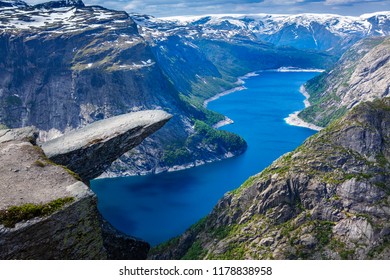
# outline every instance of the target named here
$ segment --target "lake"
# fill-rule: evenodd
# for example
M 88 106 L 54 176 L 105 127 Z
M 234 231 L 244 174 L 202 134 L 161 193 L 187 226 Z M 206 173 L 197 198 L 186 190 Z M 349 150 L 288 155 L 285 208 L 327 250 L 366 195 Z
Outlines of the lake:
M 248 142 L 248 149 L 243 155 L 233 158 L 182 171 L 145 176 L 94 180 L 90 185 L 99 198 L 98 207 L 103 216 L 121 231 L 147 241 L 152 245 L 156 245 L 182 233 L 191 225 L 209 213 L 223 194 L 238 187 L 250 176 L 259 172 L 285 153 L 293 150 L 316 131 L 306 128 L 291 126 L 285 123 L 284 118 L 293 112 L 304 108 L 303 102 L 304 98 L 299 91 L 300 86 L 319 73 L 311 72 L 273 72 L 259 72 L 257 76 L 248 78 L 245 82 L 246 90 L 238 91 L 220 98 L 208 104 L 208 108 L 228 116 L 235 123 L 220 128 L 240 135 Z

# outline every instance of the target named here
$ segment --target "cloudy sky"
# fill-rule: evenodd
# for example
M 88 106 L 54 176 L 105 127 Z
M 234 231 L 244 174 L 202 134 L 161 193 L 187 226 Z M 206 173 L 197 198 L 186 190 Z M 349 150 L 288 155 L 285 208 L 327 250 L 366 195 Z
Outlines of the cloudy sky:
M 254 13 L 287 13 L 291 14 L 296 13 L 330 13 L 346 15 L 358 15 L 372 12 L 390 10 L 390 0 L 197 0 L 109 0 L 105 1 L 101 0 L 84 0 L 85 5 L 100 5 L 109 8 L 120 10 L 125 10 L 131 13 L 141 13 L 153 15 L 157 17 L 173 16 L 178 15 L 195 15 L 206 14 L 229 13 L 239 13 L 243 14 Z M 50 0 L 26 0 L 29 4 L 45 2 Z

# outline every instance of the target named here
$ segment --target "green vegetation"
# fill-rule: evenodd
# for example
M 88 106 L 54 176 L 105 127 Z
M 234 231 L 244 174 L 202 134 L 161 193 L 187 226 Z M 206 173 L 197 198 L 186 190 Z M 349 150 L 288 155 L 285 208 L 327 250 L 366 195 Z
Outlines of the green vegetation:
M 193 232 L 197 233 L 201 231 L 205 228 L 208 217 L 208 216 L 201 218 L 197 223 L 196 223 L 192 225 L 189 229 L 190 230 Z
M 390 248 L 390 240 L 386 239 L 382 242 L 382 243 L 372 249 L 368 254 L 368 258 L 371 259 L 376 259 L 381 258 L 380 255 L 383 251 Z
M 324 246 L 328 245 L 331 240 L 332 233 L 332 229 L 335 224 L 334 222 L 326 221 L 319 221 L 319 220 L 314 222 L 315 227 L 314 228 L 314 233 L 316 238 L 319 242 L 320 247 L 324 247 Z
M 9 128 L 5 125 L 0 123 L 0 130 L 7 129 Z
M 252 186 L 260 176 L 259 175 L 256 175 L 249 177 L 240 187 L 230 192 L 231 193 L 235 195 L 237 195 L 241 193 L 242 191 L 243 190 L 247 188 Z M 261 173 L 262 174 L 264 171 Z
M 179 243 L 180 239 L 180 237 L 175 237 L 171 239 L 154 247 L 151 248 L 149 252 L 149 255 L 152 255 L 162 253 L 170 248 L 175 246 Z
M 75 198 L 71 197 L 67 197 L 63 198 L 59 198 L 46 204 L 26 204 L 19 206 L 13 206 L 5 210 L 0 210 L 0 223 L 9 228 L 13 228 L 19 222 L 26 221 L 36 217 L 42 217 L 47 216 L 59 210 L 64 206 L 73 202 Z
M 332 239 L 329 244 L 329 246 L 330 248 L 338 253 L 341 259 L 345 260 L 352 259 L 353 255 L 355 254 L 355 250 L 351 249 L 347 249 L 347 247 L 345 243 L 336 239 Z
M 204 249 L 201 244 L 200 241 L 195 241 L 182 258 L 182 260 L 198 260 L 203 259 L 206 254 L 207 254 L 207 250 Z
M 46 166 L 47 165 L 43 162 L 39 160 L 37 160 L 32 164 L 34 165 L 42 168 Z
M 239 136 L 229 132 L 215 129 L 201 120 L 195 120 L 195 133 L 184 141 L 173 143 L 165 148 L 163 154 L 162 159 L 165 164 L 170 166 L 175 165 L 182 165 L 193 161 L 193 158 L 196 158 L 196 151 L 198 150 L 197 143 L 201 142 L 204 145 L 211 146 L 214 151 L 220 154 L 223 154 L 227 152 L 231 152 L 233 153 L 242 150 L 246 147 L 246 142 Z
M 239 150 L 246 146 L 245 141 L 239 136 L 235 134 L 225 131 L 215 129 L 205 123 L 201 121 L 197 120 L 195 123 L 195 130 L 197 134 L 204 137 L 202 143 L 206 145 L 212 145 L 217 146 L 216 149 L 220 146 L 227 148 L 227 151 L 231 152 Z
M 173 165 L 184 164 L 192 161 L 192 156 L 190 151 L 187 147 L 187 145 L 174 144 L 166 147 L 164 151 L 162 159 L 164 163 L 171 166 Z
M 233 243 L 229 243 L 228 248 L 225 252 L 219 255 L 211 255 L 207 258 L 218 260 L 241 260 L 245 259 L 245 254 L 247 251 L 245 244 L 238 242 L 231 242 Z

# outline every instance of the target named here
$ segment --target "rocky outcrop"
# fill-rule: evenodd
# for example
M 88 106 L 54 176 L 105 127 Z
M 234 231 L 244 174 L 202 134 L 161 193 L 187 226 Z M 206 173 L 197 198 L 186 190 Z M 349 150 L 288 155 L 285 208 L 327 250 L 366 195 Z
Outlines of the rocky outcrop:
M 37 138 L 38 138 L 39 132 L 35 127 L 23 127 L 25 128 L 13 129 L 4 129 L 0 130 L 0 143 L 2 143 L 10 141 L 27 141 L 33 143 L 35 143 Z
M 258 175 L 253 176 L 238 189 L 225 195 L 210 214 L 180 237 L 154 250 L 150 258 L 175 259 L 183 258 L 208 259 L 390 259 L 390 253 L 390 97 L 358 105 L 345 116 L 309 139 L 300 147 L 280 158 Z
M 43 150 L 36 145 L 37 131 L 34 127 L 29 127 L 12 130 L 8 129 L 0 130 L 0 172 L 1 176 L 0 189 L 0 259 L 145 259 L 150 247 L 148 243 L 129 237 L 112 227 L 98 212 L 96 195 L 88 188 L 89 180 L 95 177 L 117 157 L 138 144 L 145 138 L 162 127 L 172 116 L 162 111 L 147 111 L 128 114 L 101 121 L 70 133 L 43 145 Z
M 147 242 L 128 236 L 114 228 L 112 225 L 103 219 L 102 222 L 102 232 L 104 247 L 106 250 L 108 259 L 113 260 L 139 260 L 146 259 L 150 248 L 150 246 Z
M 0 259 L 106 259 L 107 255 L 104 248 L 100 225 L 100 221 L 96 203 L 96 197 L 86 185 L 75 178 L 73 173 L 48 161 L 40 149 L 28 142 L 22 141 L 8 141 L 0 144 L 0 167 L 1 181 L 0 186 L 1 190 L 0 207 Z
M 390 37 L 381 37 L 362 40 L 356 44 L 344 54 L 335 67 L 327 71 L 306 83 L 305 87 L 310 97 L 309 99 L 311 106 L 302 111 L 298 116 L 306 121 L 323 127 L 327 125 L 361 102 L 368 101 L 389 96 L 390 74 Z
M 112 162 L 128 151 L 137 146 L 147 137 L 158 130 L 171 119 L 171 115 L 163 111 L 153 110 L 155 111 L 143 111 L 126 114 L 95 122 L 80 129 L 68 133 L 62 136 L 42 144 L 42 148 L 48 158 L 56 163 L 67 167 L 78 174 L 85 182 L 97 177 L 107 169 Z

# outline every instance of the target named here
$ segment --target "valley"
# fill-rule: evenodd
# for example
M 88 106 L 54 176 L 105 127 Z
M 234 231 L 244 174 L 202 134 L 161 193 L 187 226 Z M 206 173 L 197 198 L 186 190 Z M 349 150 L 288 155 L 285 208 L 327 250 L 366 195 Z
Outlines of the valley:
M 154 245 L 161 243 L 184 232 L 191 225 L 209 213 L 217 202 L 225 193 L 234 189 L 250 176 L 257 173 L 270 164 L 281 155 L 300 145 L 304 140 L 315 132 L 305 128 L 290 126 L 285 123 L 284 118 L 294 111 L 303 109 L 303 97 L 299 92 L 299 86 L 319 73 L 313 72 L 258 72 L 257 76 L 253 76 L 245 80 L 246 89 L 229 94 L 209 103 L 208 108 L 228 116 L 235 122 L 219 129 L 232 132 L 243 137 L 249 145 L 247 151 L 241 156 L 201 166 L 194 167 L 187 170 L 140 177 L 117 178 L 111 179 L 100 179 L 92 181 L 92 190 L 98 195 L 99 201 L 98 207 L 105 218 L 119 229 L 128 234 L 145 240 Z M 160 231 L 153 230 L 157 225 Z

